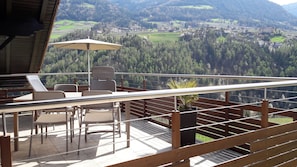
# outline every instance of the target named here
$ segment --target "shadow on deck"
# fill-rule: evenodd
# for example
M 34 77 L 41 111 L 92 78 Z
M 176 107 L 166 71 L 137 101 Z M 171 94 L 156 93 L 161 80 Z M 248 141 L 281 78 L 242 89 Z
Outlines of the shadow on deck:
M 62 167 L 63 166 L 106 166 L 162 152 L 171 150 L 171 130 L 145 120 L 131 122 L 131 145 L 127 149 L 125 127 L 122 123 L 122 136 L 116 135 L 116 152 L 112 154 L 112 133 L 97 133 L 88 135 L 88 141 L 86 144 L 82 135 L 80 155 L 77 155 L 78 137 L 78 122 L 76 122 L 75 136 L 72 143 L 69 143 L 69 151 L 66 155 L 65 137 L 64 126 L 59 126 L 49 127 L 49 133 L 43 144 L 41 144 L 39 135 L 35 135 L 33 138 L 32 157 L 28 157 L 30 127 L 31 125 L 31 115 L 20 116 L 20 138 L 19 151 L 12 151 L 13 166 L 23 167 L 48 166 Z M 191 158 L 191 166 L 212 166 L 241 155 L 229 150 L 223 150 Z M 8 128 L 8 132 L 13 137 L 12 117 L 8 117 L 7 120 Z M 11 143 L 11 147 L 13 150 L 13 140 Z

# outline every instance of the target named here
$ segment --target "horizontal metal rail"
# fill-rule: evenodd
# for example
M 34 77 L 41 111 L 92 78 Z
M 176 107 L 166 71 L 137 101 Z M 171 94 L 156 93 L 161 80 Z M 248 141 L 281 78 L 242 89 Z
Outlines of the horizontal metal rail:
M 5 113 L 11 113 L 25 111 L 33 110 L 46 109 L 69 106 L 87 105 L 94 104 L 98 104 L 110 102 L 119 102 L 135 100 L 149 99 L 165 97 L 179 96 L 183 95 L 200 94 L 204 94 L 235 91 L 243 90 L 258 89 L 278 87 L 295 86 L 297 85 L 297 80 L 291 80 L 289 81 L 263 82 L 258 83 L 240 84 L 229 85 L 211 86 L 200 87 L 192 88 L 172 89 L 154 90 L 148 91 L 132 92 L 123 94 L 115 95 L 109 94 L 111 95 L 106 95 L 90 96 L 73 98 L 46 100 L 37 101 L 23 102 L 9 103 L 0 105 L 0 114 Z
M 188 74 L 169 74 L 151 73 L 134 73 L 120 72 L 116 72 L 116 75 L 125 75 L 142 76 L 146 77 L 151 76 L 161 77 L 180 78 L 200 78 L 219 79 L 230 79 L 245 80 L 249 80 L 268 81 L 274 81 L 291 80 L 296 80 L 297 78 L 295 77 L 276 77 L 258 76 L 247 76 L 229 75 L 206 75 Z
M 139 73 L 119 72 L 115 72 L 115 75 L 125 75 L 138 76 L 149 77 L 153 76 L 158 77 L 180 78 L 200 78 L 225 79 L 229 79 L 248 80 L 269 81 L 273 81 L 290 80 L 297 80 L 297 78 L 295 77 L 277 77 L 257 76 L 248 76 L 228 75 L 207 75 L 187 74 L 170 74 L 150 73 Z M 87 72 L 65 72 L 61 73 L 34 73 L 42 76 L 48 76 L 67 75 L 86 75 L 89 73 Z M 0 77 L 19 77 L 28 75 L 33 73 L 20 73 L 16 74 L 1 74 Z

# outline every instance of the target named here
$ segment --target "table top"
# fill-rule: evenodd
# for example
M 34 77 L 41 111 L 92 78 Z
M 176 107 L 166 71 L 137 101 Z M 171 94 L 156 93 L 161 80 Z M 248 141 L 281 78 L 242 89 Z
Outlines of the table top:
M 31 93 L 29 94 L 28 94 L 14 98 L 13 101 L 15 102 L 19 102 L 32 101 L 33 99 L 32 93 Z M 82 96 L 82 92 L 65 92 L 65 97 L 67 98 L 76 97 L 80 97 Z M 127 93 L 129 92 L 112 92 L 112 94 L 118 94 Z
M 32 101 L 33 99 L 32 93 L 24 95 L 23 96 L 17 97 L 12 100 L 15 102 L 19 102 Z M 65 96 L 66 98 L 75 97 L 80 97 L 82 96 L 82 92 L 65 92 Z

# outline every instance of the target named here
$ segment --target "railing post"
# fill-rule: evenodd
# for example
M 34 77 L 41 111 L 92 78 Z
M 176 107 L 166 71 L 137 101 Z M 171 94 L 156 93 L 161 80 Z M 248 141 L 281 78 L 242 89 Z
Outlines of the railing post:
M 19 135 L 19 117 L 17 112 L 13 113 L 14 129 L 14 150 L 17 151 L 19 150 L 19 143 L 18 145 L 19 141 L 19 137 L 18 139 Z
M 126 134 L 127 138 L 127 148 L 130 147 L 130 102 L 129 101 L 125 101 L 127 102 L 124 102 L 125 106 L 125 120 L 129 120 L 129 121 L 126 122 L 126 132 L 127 136 Z
M 144 77 L 143 82 L 143 88 L 145 91 L 146 87 L 146 79 Z
M 229 103 L 229 99 L 230 97 L 229 92 L 225 92 L 225 101 L 228 105 Z
M 12 167 L 12 162 L 11 151 L 10 140 L 10 136 L 2 136 L 0 137 L 1 149 L 1 161 L 2 167 Z
M 145 98 L 143 101 L 143 117 L 149 116 L 147 114 L 146 106 L 147 104 Z M 146 80 L 144 77 L 143 82 L 143 90 L 146 90 Z
M 225 121 L 228 121 L 230 119 L 229 116 L 229 109 L 227 108 L 222 110 L 225 112 Z M 229 123 L 226 123 L 225 126 L 225 135 L 226 137 L 229 136 Z M 225 92 L 225 101 L 226 105 L 229 105 L 229 92 Z
M 180 112 L 178 110 L 174 110 L 170 113 L 172 113 L 172 149 L 178 149 L 181 145 L 180 128 Z M 172 166 L 177 167 L 189 167 L 190 165 L 190 161 L 189 159 L 185 159 L 180 161 L 174 162 L 172 162 Z
M 121 87 L 122 91 L 124 87 L 124 78 L 122 74 L 121 76 Z
M 150 116 L 147 111 L 147 102 L 145 98 L 143 101 L 143 117 L 145 117 Z
M 2 114 L 3 136 L 0 137 L 1 156 L 1 163 L 2 167 L 11 167 L 12 165 L 11 147 L 10 142 L 10 136 L 7 136 L 7 132 L 6 121 L 5 113 L 2 113 Z
M 269 103 L 267 99 L 263 99 L 265 100 L 262 100 L 261 113 L 262 114 L 261 117 L 261 127 L 264 128 L 268 127 L 268 110 L 269 112 L 268 107 L 268 105 Z
M 181 144 L 180 139 L 180 112 L 178 110 L 174 110 L 170 113 L 172 113 L 172 149 L 176 149 L 180 147 L 180 142 Z

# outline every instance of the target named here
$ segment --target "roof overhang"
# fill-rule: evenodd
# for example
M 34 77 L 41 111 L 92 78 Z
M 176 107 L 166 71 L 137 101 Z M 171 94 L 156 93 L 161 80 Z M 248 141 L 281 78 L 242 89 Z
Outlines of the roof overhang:
M 58 8 L 60 1 L 61 0 L 2 0 L 0 2 L 0 74 L 34 73 L 39 72 L 45 55 Z M 2 82 L 0 76 L 0 88 Z

